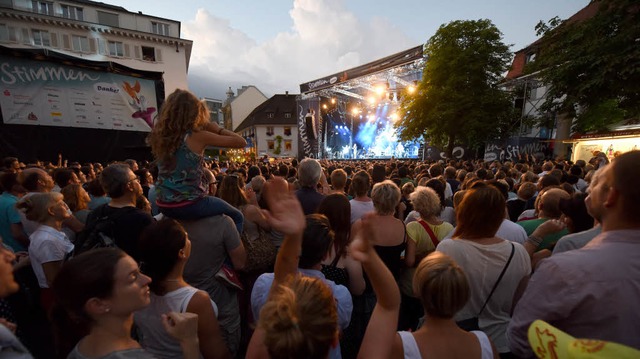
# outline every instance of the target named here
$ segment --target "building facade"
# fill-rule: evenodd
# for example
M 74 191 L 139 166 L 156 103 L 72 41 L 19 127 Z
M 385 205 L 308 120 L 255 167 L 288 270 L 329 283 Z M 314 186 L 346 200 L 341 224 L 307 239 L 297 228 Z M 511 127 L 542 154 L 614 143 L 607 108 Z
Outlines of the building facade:
M 224 113 L 224 126 L 228 129 L 237 132 L 236 130 L 243 120 L 259 105 L 268 99 L 259 89 L 252 85 L 247 85 L 237 90 L 237 95 L 234 95 L 233 91 L 229 88 L 225 102 L 223 111 Z
M 43 48 L 85 60 L 114 62 L 138 70 L 158 72 L 163 73 L 166 96 L 178 88 L 188 89 L 187 74 L 192 48 L 192 41 L 180 38 L 181 23 L 177 21 L 129 11 L 121 7 L 87 0 L 44 1 L 36 0 L 0 0 L 0 45 L 17 49 L 36 49 Z
M 298 153 L 299 140 L 296 111 L 297 106 L 296 101 L 296 96 L 287 93 L 275 95 L 262 103 L 253 110 L 236 129 L 235 132 L 247 139 L 248 146 L 247 150 L 253 153 L 258 157 L 266 155 L 270 157 L 297 157 Z
M 210 121 L 216 123 L 221 126 L 224 126 L 223 102 L 222 100 L 214 99 L 206 97 L 202 99 L 205 103 L 209 111 L 210 117 Z

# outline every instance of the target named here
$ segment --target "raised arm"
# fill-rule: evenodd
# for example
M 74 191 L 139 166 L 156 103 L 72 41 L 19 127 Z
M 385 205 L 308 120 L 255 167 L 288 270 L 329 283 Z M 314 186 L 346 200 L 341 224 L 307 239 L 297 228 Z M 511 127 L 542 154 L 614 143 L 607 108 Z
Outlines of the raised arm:
M 376 227 L 377 216 L 373 214 L 368 214 L 357 224 L 359 228 L 350 248 L 355 259 L 361 262 L 369 278 L 377 298 L 377 302 L 368 325 L 357 358 L 388 358 L 391 354 L 391 350 L 395 338 L 400 305 L 400 292 L 393 276 L 371 245 L 369 239 L 375 237 L 379 232 Z
M 284 234 L 284 239 L 277 256 L 274 271 L 274 279 L 271 289 L 285 281 L 288 276 L 296 274 L 301 251 L 302 237 L 306 224 L 306 220 L 300 204 L 298 200 L 293 193 L 289 190 L 288 184 L 283 178 L 276 178 L 265 183 L 266 189 L 265 196 L 269 207 L 269 211 L 263 211 L 271 228 Z

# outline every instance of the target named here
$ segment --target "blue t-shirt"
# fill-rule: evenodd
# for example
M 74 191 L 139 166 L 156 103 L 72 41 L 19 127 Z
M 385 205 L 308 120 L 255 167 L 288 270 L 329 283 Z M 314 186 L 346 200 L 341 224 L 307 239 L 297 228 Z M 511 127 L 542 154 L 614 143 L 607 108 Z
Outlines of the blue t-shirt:
M 11 231 L 11 225 L 21 223 L 21 219 L 18 211 L 15 205 L 18 201 L 17 197 L 7 192 L 5 192 L 0 195 L 0 234 L 5 244 L 12 248 L 15 252 L 28 250 L 14 238 Z

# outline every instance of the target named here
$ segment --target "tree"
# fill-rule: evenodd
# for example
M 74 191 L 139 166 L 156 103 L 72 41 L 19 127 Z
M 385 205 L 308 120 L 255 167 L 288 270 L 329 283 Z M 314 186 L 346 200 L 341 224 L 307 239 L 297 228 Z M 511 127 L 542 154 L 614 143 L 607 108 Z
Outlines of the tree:
M 549 87 L 546 100 L 540 108 L 546 112 L 564 113 L 576 118 L 574 128 L 577 131 L 603 130 L 625 119 L 640 117 L 640 6 L 636 0 L 593 0 L 589 7 L 598 7 L 595 15 L 587 19 L 572 19 L 562 22 L 555 18 L 546 23 L 540 22 L 536 28 L 543 37 L 534 46 L 533 51 L 537 51 L 536 59 L 524 69 L 529 73 L 540 72 L 536 75 Z
M 449 157 L 455 144 L 470 147 L 475 147 L 489 140 L 506 136 L 515 126 L 511 123 L 514 119 L 513 104 L 510 94 L 499 89 L 497 85 L 507 68 L 511 55 L 507 46 L 502 41 L 502 34 L 490 21 L 484 19 L 473 21 L 455 21 L 441 26 L 433 37 L 427 42 L 425 52 L 427 63 L 415 94 L 405 94 L 401 104 L 402 119 L 396 124 L 400 131 L 400 137 L 405 140 L 423 137 L 432 144 L 445 149 Z

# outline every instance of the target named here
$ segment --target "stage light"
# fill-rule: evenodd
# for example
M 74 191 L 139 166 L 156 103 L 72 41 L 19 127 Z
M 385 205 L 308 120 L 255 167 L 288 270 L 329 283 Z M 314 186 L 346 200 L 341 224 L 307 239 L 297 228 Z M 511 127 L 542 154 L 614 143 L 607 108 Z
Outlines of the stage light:
M 331 104 L 335 104 L 336 103 L 336 99 L 335 98 L 331 98 Z
M 373 122 L 375 119 L 375 115 L 371 114 L 373 115 L 368 115 L 367 117 L 370 122 Z
M 416 91 L 416 87 L 413 85 L 411 85 L 407 88 L 408 92 L 408 93 L 412 94 L 413 93 Z
M 329 107 L 325 104 L 322 105 L 323 109 L 325 109 L 325 110 Z
M 352 110 L 352 114 L 355 115 L 357 115 L 360 111 L 359 109 L 354 107 Z
M 378 95 L 382 95 L 385 91 L 385 87 L 381 85 L 375 87 L 375 91 Z
M 368 102 L 373 105 L 374 103 L 375 105 L 376 101 L 375 97 L 371 96 L 368 98 Z
M 396 114 L 395 112 L 390 115 L 390 119 L 395 122 L 398 118 L 397 112 Z
M 336 127 L 334 128 L 339 129 L 339 126 L 337 125 L 334 126 Z

